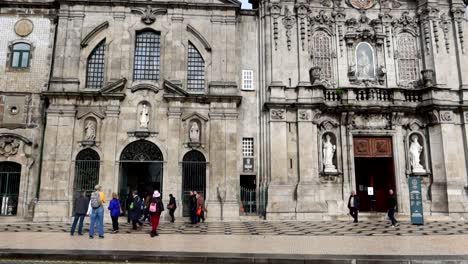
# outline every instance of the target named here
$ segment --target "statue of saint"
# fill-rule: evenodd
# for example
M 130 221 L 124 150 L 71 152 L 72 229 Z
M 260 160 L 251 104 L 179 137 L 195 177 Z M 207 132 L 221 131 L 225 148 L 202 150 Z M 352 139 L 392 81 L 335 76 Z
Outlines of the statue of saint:
M 371 66 L 371 62 L 368 56 L 365 51 L 361 49 L 359 52 L 357 60 L 357 77 L 363 79 L 368 79 L 373 78 L 370 73 Z
M 190 129 L 189 134 L 190 141 L 195 143 L 199 142 L 200 136 L 199 126 L 198 126 L 197 122 L 192 122 Z
M 147 129 L 148 127 L 149 119 L 149 115 L 148 110 L 146 104 L 143 104 L 143 106 L 142 110 L 140 114 L 140 128 L 144 128 Z
M 96 137 L 96 129 L 95 124 L 92 120 L 88 120 L 86 123 L 85 128 L 85 140 L 92 141 L 94 141 Z
M 333 159 L 336 148 L 336 146 L 332 144 L 331 140 L 331 136 L 328 134 L 325 135 L 325 140 L 323 144 L 323 158 L 324 172 L 337 172 L 336 168 L 333 164 Z
M 418 136 L 416 135 L 412 135 L 411 138 L 411 142 L 409 150 L 411 167 L 412 167 L 412 172 L 420 173 L 424 173 L 425 171 L 423 167 L 420 163 L 420 156 L 422 152 L 423 148 L 419 143 L 418 140 Z

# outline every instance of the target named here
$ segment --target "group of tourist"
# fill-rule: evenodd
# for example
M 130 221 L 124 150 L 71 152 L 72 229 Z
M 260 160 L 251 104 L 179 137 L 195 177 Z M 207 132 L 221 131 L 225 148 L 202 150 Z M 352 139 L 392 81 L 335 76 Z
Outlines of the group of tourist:
M 189 200 L 190 216 L 191 224 L 196 224 L 200 222 L 204 222 L 205 220 L 205 212 L 207 211 L 205 206 L 204 205 L 204 196 L 196 191 L 190 191 Z
M 80 193 L 75 200 L 74 209 L 75 207 L 75 216 L 70 233 L 73 237 L 78 223 L 78 234 L 83 236 L 83 227 L 84 217 L 90 215 L 90 220 L 89 239 L 94 238 L 96 225 L 99 237 L 104 239 L 104 229 L 103 225 L 104 213 L 104 206 L 106 203 L 106 198 L 100 185 L 96 185 L 95 190 L 91 195 L 90 199 L 87 198 L 85 192 Z M 128 222 L 132 221 L 132 229 L 135 230 L 141 229 L 145 220 L 149 219 L 152 227 L 150 234 L 151 237 L 158 236 L 157 229 L 158 229 L 161 213 L 165 210 L 162 202 L 161 195 L 158 190 L 149 195 L 144 198 L 140 198 L 136 190 L 131 193 L 131 199 L 127 201 L 127 206 Z M 109 210 L 112 221 L 113 233 L 119 233 L 119 228 L 118 218 L 121 216 L 121 204 L 116 193 L 112 193 L 112 198 L 107 209 Z M 175 198 L 171 193 L 169 196 L 169 202 L 167 206 L 172 224 L 175 220 L 174 213 L 177 207 Z M 143 220 L 140 220 L 143 215 Z
M 395 195 L 392 189 L 390 189 L 389 192 L 388 205 L 387 216 L 391 223 L 390 227 L 394 227 L 399 225 L 397 220 L 396 220 L 394 215 L 396 210 L 397 204 L 396 196 Z M 358 223 L 358 214 L 360 205 L 360 201 L 359 197 L 356 193 L 355 191 L 352 191 L 348 201 L 349 214 L 353 217 L 354 221 L 354 223 Z

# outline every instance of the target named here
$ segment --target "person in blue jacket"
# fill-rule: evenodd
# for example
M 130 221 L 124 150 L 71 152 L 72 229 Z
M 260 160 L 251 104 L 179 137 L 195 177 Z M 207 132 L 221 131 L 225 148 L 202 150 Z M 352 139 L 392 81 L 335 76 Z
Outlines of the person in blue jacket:
M 113 198 L 111 201 L 109 205 L 108 210 L 110 210 L 110 213 L 112 221 L 113 229 L 113 233 L 119 233 L 118 218 L 120 215 L 120 202 L 116 193 L 115 192 L 111 194 Z

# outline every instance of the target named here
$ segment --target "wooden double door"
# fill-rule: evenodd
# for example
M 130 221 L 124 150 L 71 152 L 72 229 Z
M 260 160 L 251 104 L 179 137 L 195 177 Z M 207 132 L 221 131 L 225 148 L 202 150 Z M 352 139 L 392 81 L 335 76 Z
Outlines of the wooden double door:
M 356 185 L 356 191 L 360 199 L 360 211 L 370 211 L 385 212 L 387 209 L 388 193 L 389 189 L 395 190 L 395 181 L 394 164 L 392 146 L 392 141 L 391 137 L 354 137 L 353 141 L 354 145 L 354 158 Z

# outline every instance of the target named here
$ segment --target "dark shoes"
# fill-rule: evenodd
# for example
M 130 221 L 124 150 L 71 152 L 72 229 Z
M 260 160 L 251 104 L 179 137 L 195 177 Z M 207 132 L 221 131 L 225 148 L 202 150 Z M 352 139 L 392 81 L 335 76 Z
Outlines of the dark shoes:
M 90 240 L 91 239 L 95 238 L 93 236 L 89 236 Z
M 158 233 L 156 232 L 152 232 L 154 231 L 150 232 L 150 235 L 151 237 L 158 236 Z
M 103 236 L 99 236 L 100 239 L 103 239 L 105 237 Z

